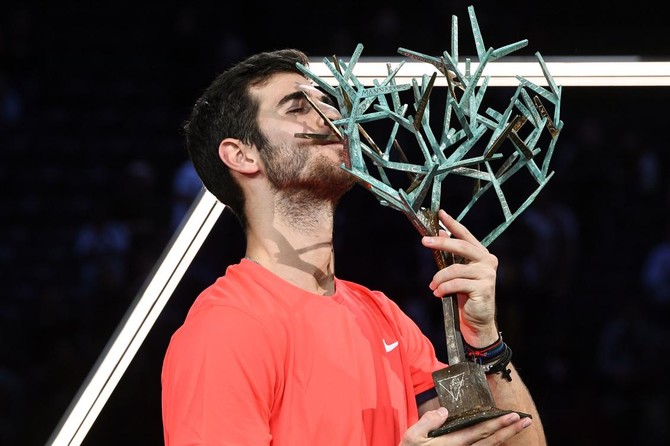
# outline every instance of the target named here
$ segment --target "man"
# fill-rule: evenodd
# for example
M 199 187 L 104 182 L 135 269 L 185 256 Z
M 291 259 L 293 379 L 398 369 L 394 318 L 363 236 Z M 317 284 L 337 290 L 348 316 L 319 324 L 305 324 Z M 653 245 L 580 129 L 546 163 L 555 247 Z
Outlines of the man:
M 308 94 L 332 120 L 339 115 L 296 68 L 296 61 L 307 65 L 305 54 L 292 49 L 254 55 L 218 76 L 195 105 L 185 129 L 190 157 L 206 188 L 235 213 L 246 232 L 246 255 L 195 300 L 182 327 L 173 335 L 165 359 L 162 378 L 164 432 L 166 445 L 384 445 L 451 445 L 544 444 L 544 433 L 530 394 L 510 363 L 511 382 L 495 372 L 487 377 L 498 406 L 532 414 L 532 420 L 512 413 L 432 439 L 427 435 L 446 421 L 447 410 L 439 407 L 431 373 L 446 366 L 436 359 L 433 347 L 416 325 L 384 294 L 338 278 L 334 273 L 333 218 L 337 202 L 355 183 L 354 177 L 342 169 L 344 144 L 332 139 L 303 139 L 295 136 L 301 133 L 328 135 L 331 130 L 304 95 Z M 459 292 L 461 303 L 461 329 L 468 344 L 474 348 L 489 346 L 499 340 L 494 297 L 497 260 L 461 224 L 441 211 L 438 217 L 455 238 L 443 234 L 422 239 L 427 248 L 448 251 L 469 260 L 438 271 L 429 285 L 437 297 Z

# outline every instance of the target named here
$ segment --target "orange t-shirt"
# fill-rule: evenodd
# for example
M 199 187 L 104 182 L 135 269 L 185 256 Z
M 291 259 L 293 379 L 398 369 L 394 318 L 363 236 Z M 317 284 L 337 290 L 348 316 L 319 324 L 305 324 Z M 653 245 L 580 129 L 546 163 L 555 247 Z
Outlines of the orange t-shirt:
M 196 299 L 183 324 L 173 335 L 163 364 L 162 385 L 164 437 L 166 445 L 254 445 L 294 446 L 298 445 L 377 446 L 397 445 L 406 429 L 418 419 L 415 396 L 433 387 L 432 372 L 446 366 L 436 359 L 433 346 L 411 319 L 383 294 L 353 283 L 336 279 L 336 293 L 329 297 L 307 292 L 287 282 L 253 262 L 242 260 L 240 264 L 230 266 L 226 273 Z

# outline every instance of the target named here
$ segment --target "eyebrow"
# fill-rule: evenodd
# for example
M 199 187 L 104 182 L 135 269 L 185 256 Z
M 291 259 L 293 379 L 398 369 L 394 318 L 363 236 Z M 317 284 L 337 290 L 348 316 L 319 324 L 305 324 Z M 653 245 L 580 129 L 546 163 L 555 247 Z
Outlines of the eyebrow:
M 304 99 L 304 93 L 301 91 L 296 91 L 282 97 L 276 106 L 280 107 L 290 101 Z M 324 103 L 328 105 L 334 106 L 334 103 L 331 97 L 323 93 L 318 99 L 319 101 Z
M 285 104 L 290 101 L 297 100 L 304 98 L 302 91 L 295 91 L 281 98 L 277 105 L 279 107 Z

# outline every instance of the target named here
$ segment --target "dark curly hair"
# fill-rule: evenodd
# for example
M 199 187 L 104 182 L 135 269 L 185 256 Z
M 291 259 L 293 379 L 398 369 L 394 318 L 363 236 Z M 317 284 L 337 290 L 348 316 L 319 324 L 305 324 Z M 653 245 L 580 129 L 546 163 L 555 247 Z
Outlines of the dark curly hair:
M 255 54 L 236 64 L 217 76 L 194 105 L 190 117 L 184 125 L 184 131 L 188 153 L 195 169 L 207 190 L 232 211 L 244 229 L 248 226 L 244 210 L 245 202 L 241 188 L 219 157 L 218 150 L 221 141 L 226 138 L 234 138 L 261 148 L 267 143 L 257 123 L 258 102 L 249 93 L 250 88 L 263 83 L 275 74 L 286 72 L 300 73 L 296 66 L 298 62 L 304 65 L 308 64 L 307 56 L 302 52 L 292 48 Z

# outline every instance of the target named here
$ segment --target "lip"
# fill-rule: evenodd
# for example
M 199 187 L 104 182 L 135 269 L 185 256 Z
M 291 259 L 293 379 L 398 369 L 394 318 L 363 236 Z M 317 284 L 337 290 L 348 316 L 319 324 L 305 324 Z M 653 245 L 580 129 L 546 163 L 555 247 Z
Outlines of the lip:
M 321 140 L 322 141 L 315 140 L 314 145 L 319 147 L 320 150 L 324 150 L 328 152 L 332 152 L 336 154 L 340 160 L 340 161 L 344 161 L 348 156 L 348 154 L 344 142 L 336 138 L 335 139 Z

